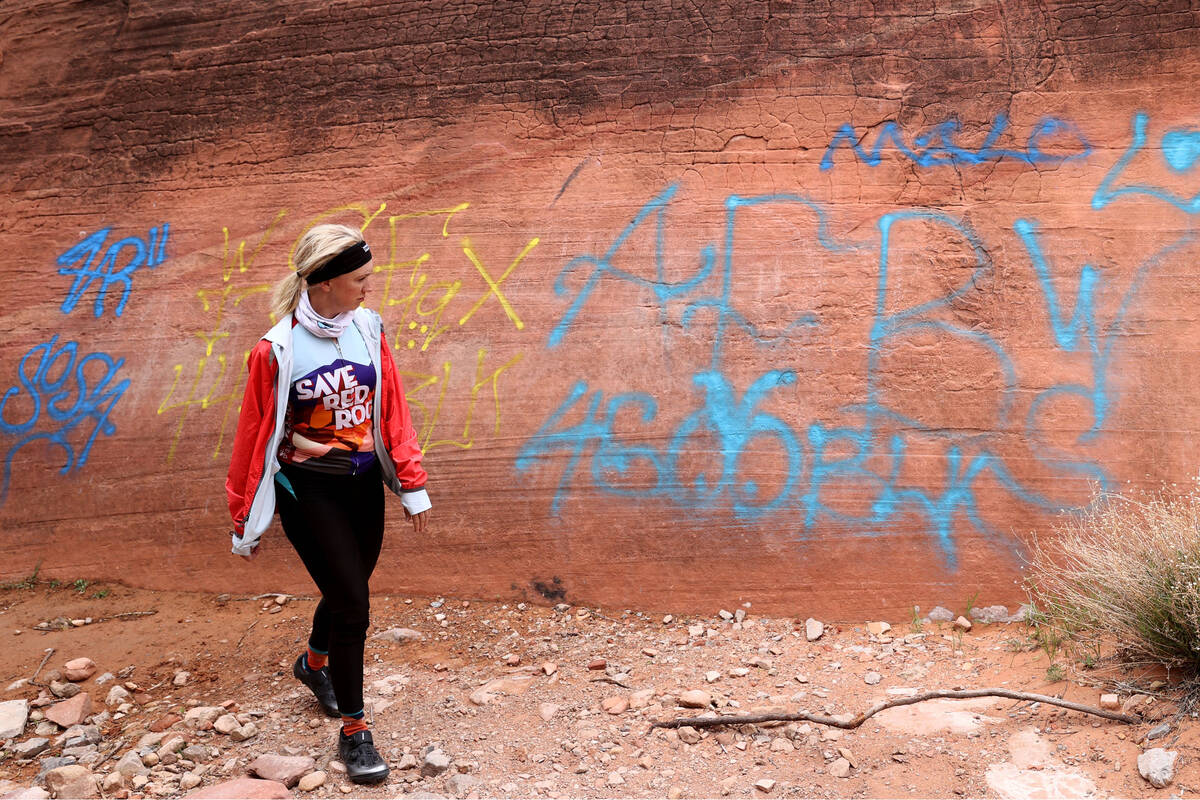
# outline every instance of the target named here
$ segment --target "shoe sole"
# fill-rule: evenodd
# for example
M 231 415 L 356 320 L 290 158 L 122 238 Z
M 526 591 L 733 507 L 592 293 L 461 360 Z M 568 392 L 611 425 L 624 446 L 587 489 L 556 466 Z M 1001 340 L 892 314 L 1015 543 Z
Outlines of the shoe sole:
M 375 784 L 380 783 L 386 780 L 390 773 L 390 769 L 385 767 L 381 772 L 368 774 L 362 774 L 354 776 L 347 775 L 350 781 L 357 784 Z

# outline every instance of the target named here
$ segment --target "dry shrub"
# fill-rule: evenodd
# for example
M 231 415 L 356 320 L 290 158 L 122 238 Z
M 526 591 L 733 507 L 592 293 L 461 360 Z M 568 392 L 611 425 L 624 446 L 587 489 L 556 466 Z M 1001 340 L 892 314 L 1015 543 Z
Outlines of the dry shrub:
M 1030 568 L 1030 586 L 1040 611 L 1038 621 L 1060 629 L 1077 643 L 1115 650 L 1120 661 L 1128 665 L 1154 663 L 1200 673 L 1200 491 L 1183 496 L 1159 495 L 1143 501 L 1120 495 L 1104 495 L 1086 511 L 1062 518 L 1049 541 L 1035 540 Z

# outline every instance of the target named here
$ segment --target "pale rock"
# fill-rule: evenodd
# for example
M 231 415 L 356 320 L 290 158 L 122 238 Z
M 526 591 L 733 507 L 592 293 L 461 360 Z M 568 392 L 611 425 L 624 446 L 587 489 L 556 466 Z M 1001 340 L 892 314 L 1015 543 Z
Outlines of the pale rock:
M 109 691 L 104 702 L 109 708 L 118 707 L 123 704 L 132 702 L 132 694 L 122 686 L 118 684 L 113 686 Z
M 401 770 L 408 770 L 418 768 L 418 762 L 416 756 L 411 753 L 405 753 L 402 756 L 397 766 Z M 341 770 L 343 772 L 345 771 L 343 766 Z
M 941 606 L 935 606 L 928 615 L 928 619 L 933 622 L 949 622 L 954 620 L 955 616 L 952 611 Z
M 618 772 L 612 772 L 608 774 L 606 782 L 608 786 L 614 787 L 624 785 L 625 781 L 622 775 Z
M 175 673 L 171 683 L 177 687 L 182 687 L 186 685 L 190 679 L 191 675 L 190 672 L 184 671 L 181 670 Z
M 704 636 L 705 632 L 705 626 L 698 624 L 688 626 L 688 633 L 690 637 L 697 638 Z
M 388 640 L 401 643 L 420 640 L 424 638 L 422 633 L 411 628 L 399 627 L 394 628 L 375 634 L 372 638 Z
M 881 621 L 867 623 L 867 629 L 869 633 L 876 636 L 880 636 L 886 634 L 891 630 L 891 626 L 889 623 Z
M 106 795 L 110 795 L 125 787 L 126 778 L 119 772 L 114 771 L 104 776 L 101 780 L 101 786 L 102 792 Z
M 770 748 L 772 752 L 789 753 L 795 751 L 795 747 L 792 742 L 785 738 L 777 738 L 772 741 Z
M 260 755 L 245 767 L 247 772 L 265 780 L 280 782 L 289 788 L 294 787 L 302 776 L 313 770 L 315 763 L 311 757 L 305 756 L 287 756 L 269 753 Z
M 1119 696 L 1114 693 L 1109 693 L 1100 695 L 1100 708 L 1107 710 L 1116 710 L 1120 708 L 1120 703 Z
M 728 776 L 720 781 L 719 785 L 719 789 L 721 796 L 728 796 L 734 791 L 739 781 L 738 776 Z
M 966 617 L 959 615 L 954 622 L 954 627 L 966 631 L 970 631 L 972 628 L 972 624 Z
M 975 607 L 971 609 L 970 614 L 971 618 L 978 622 L 986 624 L 1003 623 L 1014 621 L 1020 621 L 1020 618 L 1015 619 L 1010 615 L 1007 607 L 1003 605 L 994 605 L 985 607 Z
M 311 792 L 325 784 L 327 779 L 327 774 L 323 771 L 314 771 L 302 777 L 297 784 L 298 789 L 305 792 Z
M 202 777 L 193 772 L 186 772 L 180 777 L 179 788 L 183 791 L 188 791 L 200 785 Z
M 241 742 L 249 740 L 258 734 L 258 728 L 254 722 L 248 722 L 233 731 L 230 735 L 230 739 L 236 742 Z
M 705 673 L 704 677 L 706 682 L 711 684 L 717 682 L 721 677 L 721 672 L 714 670 Z
M 208 730 L 213 728 L 213 722 L 227 712 L 223 706 L 197 706 L 186 711 L 184 715 L 184 721 L 187 726 L 196 730 Z
M 552 703 L 541 703 L 538 707 L 538 714 L 545 722 L 549 722 L 557 714 L 561 707 Z
M 808 618 L 805 622 L 805 637 L 807 641 L 814 641 L 820 638 L 824 632 L 824 624 L 813 618 Z
M 149 775 L 138 775 L 130 779 L 130 786 L 135 790 L 140 790 L 149 784 Z
M 610 714 L 615 715 L 623 713 L 629 709 L 630 705 L 628 698 L 624 696 L 609 697 L 602 701 L 601 706 L 604 711 Z
M 687 744 L 698 744 L 701 740 L 701 736 L 699 731 L 690 726 L 682 726 L 676 731 L 680 740 Z
M 850 763 L 851 767 L 856 768 L 858 767 L 856 760 L 850 751 L 844 747 L 839 747 L 838 752 L 842 758 L 844 758 Z
M 280 782 L 244 777 L 201 788 L 188 795 L 188 800 L 283 800 L 291 797 L 290 790 Z
M 653 699 L 656 690 L 652 687 L 635 691 L 629 696 L 630 708 L 638 709 L 647 707 Z
M 468 793 L 475 785 L 478 782 L 476 778 L 470 775 L 462 773 L 456 773 L 447 778 L 445 784 L 445 788 L 448 793 L 456 797 L 462 796 Z
M 64 664 L 63 675 L 67 680 L 75 682 L 84 681 L 91 677 L 97 670 L 97 666 L 90 658 L 84 657 L 69 660 Z
M 868 685 L 876 685 L 880 683 L 883 677 L 877 672 L 871 671 L 864 674 L 864 682 Z
M 447 771 L 451 762 L 449 756 L 439 749 L 433 749 L 423 755 L 420 770 L 422 776 L 429 777 L 433 777 L 441 774 Z
M 833 762 L 829 767 L 829 774 L 838 778 L 845 778 L 849 776 L 851 769 L 851 764 L 846 758 L 840 757 Z
M 507 653 L 502 659 L 507 666 L 516 666 L 520 664 L 521 658 L 518 654 L 512 653 Z
M 689 708 L 706 708 L 712 703 L 712 698 L 710 694 L 703 690 L 693 689 L 682 692 L 679 696 L 678 701 L 679 705 Z
M 776 784 L 775 780 L 763 778 L 755 782 L 754 788 L 764 793 L 770 793 L 774 788 Z
M 215 720 L 212 727 L 218 732 L 225 735 L 231 735 L 241 724 L 233 714 L 224 714 Z
M 732 677 L 744 677 L 748 675 L 750 671 L 750 669 L 746 667 L 738 667 L 729 669 L 729 675 Z
M 0 740 L 14 738 L 20 736 L 29 718 L 29 704 L 27 700 L 19 699 L 0 702 Z
M 72 698 L 52 705 L 45 709 L 45 718 L 64 728 L 68 728 L 81 723 L 92 713 L 92 702 L 89 694 L 84 691 Z
M 124 754 L 117 762 L 114 770 L 127 778 L 131 778 L 138 775 L 148 775 L 149 769 L 144 765 L 143 760 L 136 750 L 132 749 Z
M 547 676 L 552 676 L 557 672 L 558 668 L 557 664 L 553 662 L 546 662 L 541 665 L 542 672 Z
M 668 788 L 667 795 L 668 800 L 680 800 L 683 796 L 683 788 L 677 784 L 673 784 Z
M 722 620 L 726 621 L 730 621 L 734 619 L 733 613 L 725 609 L 721 609 L 718 613 L 718 615 Z
M 6 800 L 47 800 L 51 797 L 50 793 L 40 787 L 29 787 L 31 788 L 19 789 L 10 792 L 6 792 L 2 797 Z
M 48 771 L 45 776 L 46 788 L 54 795 L 60 798 L 94 798 L 99 796 L 99 786 L 96 776 L 87 768 L 78 764 L 56 767 Z
M 1175 751 L 1169 751 L 1162 748 L 1152 748 L 1138 756 L 1137 763 L 1139 772 L 1143 778 L 1157 788 L 1165 788 L 1173 781 L 1176 761 L 1179 754 Z
M 48 749 L 50 745 L 50 740 L 43 737 L 35 737 L 28 740 L 12 745 L 10 750 L 17 758 L 24 759 L 28 759 L 33 758 Z

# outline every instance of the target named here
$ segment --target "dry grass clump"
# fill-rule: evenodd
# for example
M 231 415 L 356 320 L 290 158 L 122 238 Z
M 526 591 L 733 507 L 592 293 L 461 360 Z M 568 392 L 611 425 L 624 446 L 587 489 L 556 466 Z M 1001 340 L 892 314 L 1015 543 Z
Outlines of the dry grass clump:
M 1123 664 L 1157 663 L 1195 673 L 1200 672 L 1200 491 L 1179 497 L 1160 495 L 1144 501 L 1117 495 L 1104 495 L 1088 510 L 1063 518 L 1050 541 L 1036 541 L 1030 565 L 1030 586 L 1039 607 L 1039 622 L 1059 628 L 1078 644 L 1114 649 Z

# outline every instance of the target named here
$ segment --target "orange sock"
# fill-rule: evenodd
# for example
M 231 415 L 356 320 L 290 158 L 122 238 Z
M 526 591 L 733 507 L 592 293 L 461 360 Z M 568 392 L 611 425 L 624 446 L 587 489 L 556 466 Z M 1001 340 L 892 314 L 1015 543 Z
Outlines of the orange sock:
M 319 670 L 326 666 L 328 662 L 328 656 L 324 653 L 319 653 L 308 647 L 306 653 L 306 665 L 311 670 Z
M 359 732 L 368 730 L 368 726 L 362 717 L 353 717 L 343 716 L 342 718 L 344 735 L 349 736 Z

